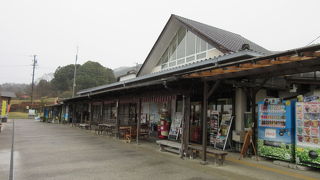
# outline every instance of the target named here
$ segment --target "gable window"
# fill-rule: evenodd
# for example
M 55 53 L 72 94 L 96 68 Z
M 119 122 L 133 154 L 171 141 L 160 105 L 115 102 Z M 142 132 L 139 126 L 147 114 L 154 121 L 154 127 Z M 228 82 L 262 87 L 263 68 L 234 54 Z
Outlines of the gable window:
M 190 31 L 185 29 L 186 28 L 181 27 L 174 36 L 168 47 L 160 58 L 159 65 L 161 65 L 161 69 L 165 69 L 168 68 L 182 65 L 201 60 L 208 58 L 208 51 L 215 48 L 199 37 Z

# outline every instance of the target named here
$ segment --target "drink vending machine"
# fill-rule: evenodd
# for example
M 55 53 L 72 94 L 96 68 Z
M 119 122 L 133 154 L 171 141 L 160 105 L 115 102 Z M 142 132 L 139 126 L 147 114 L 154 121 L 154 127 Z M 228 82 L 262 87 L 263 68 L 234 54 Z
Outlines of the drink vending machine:
M 296 149 L 295 147 L 296 161 L 297 163 L 303 165 L 320 168 L 320 130 L 320 102 L 298 102 L 296 105 Z
M 261 156 L 288 161 L 294 161 L 294 142 L 295 138 L 294 123 L 294 113 L 295 101 L 282 101 L 277 98 L 267 98 L 262 102 L 258 102 L 258 139 L 257 146 L 258 154 Z

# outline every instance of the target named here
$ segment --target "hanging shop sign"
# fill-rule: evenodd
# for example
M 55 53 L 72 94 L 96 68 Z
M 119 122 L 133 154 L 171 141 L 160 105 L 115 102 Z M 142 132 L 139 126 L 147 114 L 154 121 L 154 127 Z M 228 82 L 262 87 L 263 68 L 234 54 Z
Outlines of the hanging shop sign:
M 144 102 L 158 102 L 156 103 L 166 102 L 170 101 L 176 98 L 176 96 L 174 95 L 171 95 L 167 96 L 159 96 L 143 97 L 142 100 Z

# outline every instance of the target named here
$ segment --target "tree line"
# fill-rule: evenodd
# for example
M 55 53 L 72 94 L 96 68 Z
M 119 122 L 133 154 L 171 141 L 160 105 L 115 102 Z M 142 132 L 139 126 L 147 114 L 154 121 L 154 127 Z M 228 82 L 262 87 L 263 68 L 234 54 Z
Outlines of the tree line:
M 70 64 L 65 66 L 60 66 L 54 71 L 53 79 L 49 81 L 44 79 L 42 79 L 34 85 L 34 98 L 39 99 L 42 97 L 59 97 L 64 98 L 72 96 L 73 83 L 75 66 L 74 64 Z M 76 92 L 80 90 L 89 88 L 101 85 L 112 83 L 116 81 L 114 74 L 112 70 L 101 65 L 100 63 L 91 61 L 86 61 L 83 65 L 77 64 L 76 66 L 77 70 L 76 81 Z M 0 85 L 0 91 L 10 91 L 15 92 L 18 97 L 22 98 L 26 95 L 31 96 L 31 84 L 21 84 L 8 83 Z

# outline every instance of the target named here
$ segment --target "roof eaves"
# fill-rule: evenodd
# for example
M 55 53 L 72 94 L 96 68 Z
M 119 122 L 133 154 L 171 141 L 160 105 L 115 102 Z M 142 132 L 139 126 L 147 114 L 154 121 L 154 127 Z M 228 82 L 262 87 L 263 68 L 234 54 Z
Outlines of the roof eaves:
M 216 57 L 212 59 L 208 59 L 189 64 L 184 65 L 182 66 L 171 68 L 157 72 L 149 74 L 147 74 L 143 76 L 139 76 L 135 78 L 123 81 L 110 84 L 82 90 L 77 93 L 77 94 L 81 95 L 105 89 L 119 87 L 117 86 L 122 86 L 129 83 L 133 83 L 143 81 L 162 76 L 168 75 L 172 75 L 173 73 L 191 70 L 192 69 L 204 66 L 206 66 L 214 64 L 218 62 L 222 62 L 226 60 L 230 60 L 244 56 L 252 56 L 250 57 L 262 56 L 262 54 L 249 50 L 243 50 L 245 51 L 232 52 L 219 56 Z

